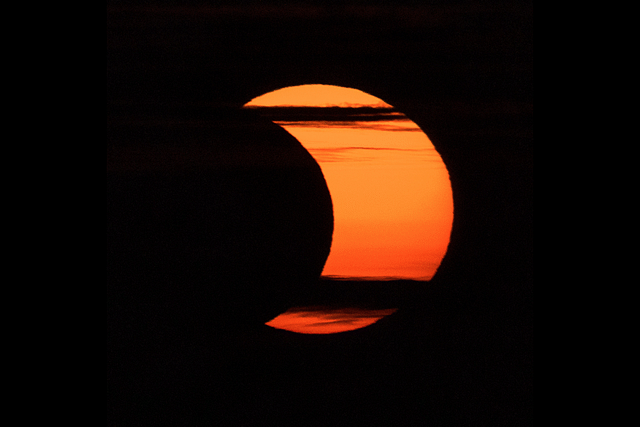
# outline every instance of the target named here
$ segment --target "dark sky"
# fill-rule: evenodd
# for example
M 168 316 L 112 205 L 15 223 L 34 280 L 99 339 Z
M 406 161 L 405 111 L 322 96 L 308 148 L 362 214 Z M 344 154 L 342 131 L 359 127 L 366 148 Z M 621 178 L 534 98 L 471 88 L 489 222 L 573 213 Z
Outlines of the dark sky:
M 408 116 L 428 134 L 450 170 L 454 201 L 454 223 L 449 251 L 428 289 L 408 286 L 370 292 L 395 304 L 400 310 L 373 327 L 335 337 L 301 337 L 262 330 L 214 334 L 215 345 L 179 340 L 180 332 L 158 332 L 158 337 L 132 349 L 125 338 L 108 341 L 108 425 L 161 424 L 188 419 L 195 425 L 221 419 L 221 425 L 257 425 L 266 419 L 286 424 L 353 425 L 358 420 L 383 425 L 533 425 L 533 5 L 528 2 L 343 2 L 313 3 L 267 2 L 248 6 L 148 1 L 107 3 L 107 140 L 114 140 L 122 128 L 135 128 L 135 135 L 161 134 L 153 125 L 187 124 L 201 133 L 220 125 L 233 109 L 266 92 L 286 86 L 315 83 L 354 87 L 380 98 Z M 358 300 L 361 287 L 348 293 L 349 300 Z M 217 410 L 212 402 L 222 402 L 225 409 Z

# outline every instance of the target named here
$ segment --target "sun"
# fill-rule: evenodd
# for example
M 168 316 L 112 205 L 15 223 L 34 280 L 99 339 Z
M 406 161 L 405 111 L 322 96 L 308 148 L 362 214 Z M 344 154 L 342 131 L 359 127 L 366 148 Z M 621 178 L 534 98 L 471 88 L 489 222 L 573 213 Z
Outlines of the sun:
M 357 89 L 329 85 L 313 84 L 308 85 L 294 86 L 273 91 L 256 98 L 245 104 L 245 107 L 360 107 L 364 106 L 373 107 L 392 108 L 390 105 L 375 97 Z
M 453 197 L 447 168 L 429 138 L 413 121 L 381 99 L 356 89 L 327 85 L 314 84 L 282 88 L 252 99 L 245 107 L 258 109 L 297 138 L 319 163 L 331 194 L 334 208 L 334 236 L 330 254 L 322 274 L 326 276 L 375 279 L 399 279 L 428 280 L 433 277 L 447 250 L 453 221 Z

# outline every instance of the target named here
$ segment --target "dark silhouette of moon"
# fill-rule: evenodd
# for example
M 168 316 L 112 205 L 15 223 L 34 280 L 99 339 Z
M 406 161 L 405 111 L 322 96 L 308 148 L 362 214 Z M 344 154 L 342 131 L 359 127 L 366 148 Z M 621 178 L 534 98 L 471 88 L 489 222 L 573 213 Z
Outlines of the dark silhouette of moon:
M 223 326 L 260 325 L 287 309 L 317 281 L 329 253 L 333 228 L 331 197 L 319 166 L 295 138 L 278 126 L 248 111 L 236 110 L 218 114 L 217 118 L 195 121 L 139 119 L 109 123 L 108 131 L 107 170 L 107 283 L 109 324 L 113 340 L 150 336 L 207 334 Z

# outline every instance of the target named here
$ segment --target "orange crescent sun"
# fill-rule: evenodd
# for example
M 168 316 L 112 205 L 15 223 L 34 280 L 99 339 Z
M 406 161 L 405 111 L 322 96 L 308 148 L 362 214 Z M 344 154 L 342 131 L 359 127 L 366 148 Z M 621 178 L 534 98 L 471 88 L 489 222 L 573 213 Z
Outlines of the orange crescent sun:
M 447 251 L 453 220 L 453 197 L 447 168 L 429 138 L 413 121 L 380 99 L 356 89 L 327 85 L 303 85 L 282 88 L 253 99 L 244 106 L 259 109 L 290 133 L 304 146 L 320 165 L 332 198 L 334 213 L 334 231 L 332 245 L 322 275 L 332 277 L 381 280 L 394 279 L 431 280 Z

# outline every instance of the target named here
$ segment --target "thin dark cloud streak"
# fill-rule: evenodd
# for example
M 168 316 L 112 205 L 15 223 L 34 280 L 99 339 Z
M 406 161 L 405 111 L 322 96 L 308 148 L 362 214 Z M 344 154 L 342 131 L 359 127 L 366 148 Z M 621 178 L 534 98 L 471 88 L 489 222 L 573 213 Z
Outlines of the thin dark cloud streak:
M 390 123 L 384 119 L 384 123 L 371 121 L 298 121 L 273 121 L 282 126 L 310 127 L 313 128 L 343 128 L 363 130 L 374 130 L 394 132 L 423 132 L 418 126 L 412 127 L 404 126 L 400 123 L 409 123 L 411 120 L 402 120 L 395 119 Z
M 328 148 L 314 148 L 311 150 L 315 151 L 338 152 L 350 150 L 362 150 L 385 151 L 391 151 L 414 152 L 419 152 L 430 151 L 427 149 L 415 149 L 403 148 L 381 147 L 373 147 L 351 146 L 346 147 Z
M 346 122 L 344 123 L 359 122 L 396 121 L 409 121 L 407 117 L 393 108 L 383 107 L 315 107 L 281 106 L 272 107 L 264 106 L 248 106 L 244 108 L 250 108 L 256 110 L 264 117 L 268 118 L 273 121 L 294 123 L 297 122 Z
M 360 319 L 377 318 L 388 315 L 396 311 L 396 309 L 368 309 L 353 307 L 336 308 L 323 306 L 309 306 L 305 307 L 294 307 L 289 309 L 288 312 L 292 314 L 294 313 L 300 317 L 322 317 L 328 320 L 333 319 L 342 321 L 347 317 L 351 319 Z
M 343 319 L 331 320 L 320 322 L 316 322 L 308 325 L 308 326 L 313 327 L 319 327 L 331 325 L 352 325 L 357 324 L 358 319 L 354 319 L 353 318 L 349 319 Z
M 364 153 L 371 152 L 399 152 L 412 153 L 416 155 L 423 154 L 429 155 L 432 150 L 428 149 L 414 149 L 379 147 L 352 147 L 311 148 L 308 151 L 318 160 L 324 163 L 349 161 L 351 162 L 372 160 L 374 157 Z M 422 160 L 438 164 L 441 161 L 437 158 L 431 158 L 434 156 L 430 156 Z M 385 279 L 383 280 L 396 280 L 396 278 Z

